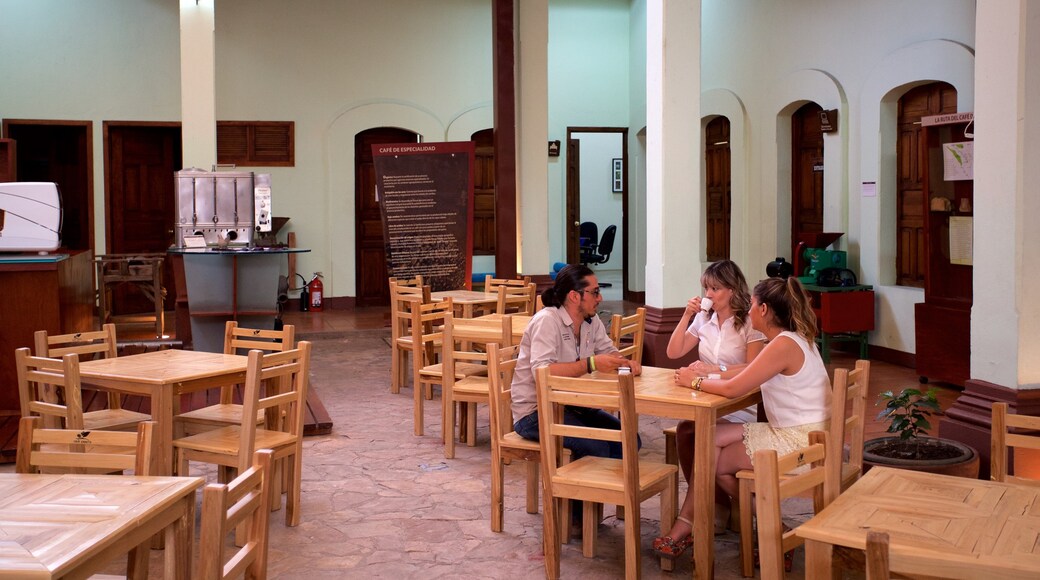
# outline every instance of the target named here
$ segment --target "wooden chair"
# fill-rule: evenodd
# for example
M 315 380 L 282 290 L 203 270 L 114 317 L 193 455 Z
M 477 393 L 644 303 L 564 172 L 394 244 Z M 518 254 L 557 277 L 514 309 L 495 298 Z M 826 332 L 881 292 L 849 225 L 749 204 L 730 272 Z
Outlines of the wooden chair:
M 633 377 L 629 374 L 620 374 L 617 380 L 602 380 L 550 376 L 548 367 L 540 367 L 535 372 L 538 394 L 538 405 L 543 484 L 543 543 L 547 578 L 559 578 L 560 557 L 557 509 L 554 498 L 565 498 L 584 501 L 583 551 L 588 557 L 594 543 L 596 527 L 592 517 L 597 510 L 596 504 L 612 503 L 625 506 L 625 578 L 639 578 L 641 564 L 640 505 L 643 500 L 661 493 L 661 534 L 666 533 L 674 523 L 676 508 L 674 504 L 676 467 L 665 464 L 639 460 L 637 442 L 638 416 L 635 411 Z M 559 461 L 564 437 L 578 437 L 621 442 L 623 459 L 586 456 L 563 466 Z M 563 408 L 566 404 L 614 411 L 621 410 L 621 430 L 569 426 L 563 423 Z
M 243 410 L 243 405 L 234 402 L 235 385 L 225 385 L 219 389 L 220 398 L 218 403 L 176 415 L 174 419 L 174 437 L 178 438 L 219 427 L 240 423 Z M 285 325 L 281 331 L 256 329 L 240 327 L 236 321 L 226 321 L 223 354 L 247 354 L 249 350 L 255 349 L 267 352 L 281 352 L 295 348 L 295 331 L 293 325 Z M 264 421 L 263 412 L 258 412 L 256 419 L 258 424 Z
M 269 448 L 256 451 L 251 466 L 228 484 L 208 484 L 203 490 L 199 552 L 200 556 L 197 576 L 203 580 L 221 580 L 241 577 L 262 580 L 267 577 L 268 510 L 263 508 L 269 503 L 272 458 L 273 453 Z M 242 545 L 229 557 L 225 556 L 229 533 L 238 528 L 245 530 Z
M 105 409 L 87 412 L 83 411 L 78 354 L 67 354 L 58 359 L 31 356 L 28 347 L 15 350 L 15 364 L 17 372 L 21 417 L 38 416 L 43 418 L 42 426 L 51 429 L 59 428 L 81 430 L 124 430 L 135 427 L 141 420 L 141 414 L 121 409 Z
M 153 435 L 156 423 L 151 421 L 139 422 L 136 432 L 72 429 L 51 429 L 43 428 L 41 417 L 22 417 L 19 423 L 16 464 L 16 472 L 25 474 L 45 472 L 82 473 L 108 473 L 132 470 L 135 475 L 150 475 L 156 472 L 157 467 L 154 460 L 158 458 L 157 441 Z
M 491 275 L 485 275 L 484 292 L 488 294 L 497 295 L 500 287 L 506 287 L 515 289 L 520 288 L 526 289 L 531 283 L 531 276 L 525 276 L 521 278 L 513 279 L 495 278 Z M 501 309 L 496 305 L 496 312 L 502 313 Z M 486 310 L 475 315 L 491 313 Z
M 430 287 L 422 284 L 422 276 L 417 276 L 408 280 L 401 280 L 391 277 L 389 281 L 391 304 L 391 337 L 392 341 L 391 364 L 391 380 L 390 391 L 394 394 L 399 393 L 401 386 L 407 382 L 407 357 L 414 351 L 411 347 L 410 318 L 408 302 L 417 298 L 421 303 L 430 303 Z
M 177 475 L 187 475 L 190 461 L 200 461 L 235 468 L 240 474 L 249 468 L 256 448 L 273 450 L 272 462 L 286 458 L 288 469 L 286 524 L 291 527 L 299 524 L 300 518 L 299 508 L 301 487 L 303 426 L 307 392 L 311 342 L 301 341 L 294 350 L 265 354 L 258 350 L 249 351 L 242 412 L 239 424 L 227 426 L 178 439 L 173 442 L 177 459 L 175 466 Z M 266 380 L 281 385 L 280 393 L 261 396 L 261 386 Z M 272 501 L 280 504 L 279 477 L 272 477 Z M 265 411 L 266 423 L 264 427 L 256 427 L 255 416 L 259 410 Z
M 533 282 L 524 286 L 516 286 L 502 285 L 497 288 L 498 298 L 496 313 L 500 314 L 513 314 L 532 315 L 535 313 L 536 293 L 536 286 Z
M 131 469 L 134 475 L 147 476 L 156 472 L 159 453 L 154 435 L 156 423 L 152 421 L 138 422 L 136 432 L 69 429 L 45 429 L 40 417 L 25 417 L 20 418 L 17 445 L 16 472 L 21 474 L 50 473 L 122 473 Z M 135 578 L 147 573 L 151 539 L 136 546 L 127 547 L 127 578 Z
M 835 369 L 832 381 L 832 408 L 828 440 L 832 448 L 829 454 L 837 459 L 828 463 L 835 472 L 833 476 L 839 483 L 839 491 L 844 490 L 861 476 L 863 467 L 863 454 L 866 396 L 869 385 L 870 363 L 865 360 L 858 360 L 853 370 Z M 752 497 L 755 492 L 755 476 L 752 470 L 744 470 L 737 473 L 739 489 L 738 502 L 738 515 L 740 523 L 740 539 L 742 572 L 745 577 L 753 576 L 752 533 Z M 849 441 L 848 462 L 842 461 L 844 454 L 843 448 L 845 440 Z
M 614 314 L 611 321 L 610 336 L 613 343 L 623 356 L 637 362 L 641 362 L 645 332 L 645 321 L 646 309 L 640 306 L 634 315 L 624 316 L 620 314 Z
M 111 323 L 103 325 L 102 330 L 60 335 L 50 335 L 44 330 L 34 332 L 34 338 L 36 357 L 60 358 L 68 354 L 76 354 L 80 361 L 101 358 L 115 358 L 117 354 L 116 326 Z M 104 427 L 112 429 L 133 429 L 137 422 L 151 420 L 148 414 L 126 410 L 122 408 L 120 393 L 110 392 L 106 394 L 108 412 L 104 415 L 109 423 Z
M 446 320 L 453 313 L 453 304 L 450 298 L 440 302 L 424 302 L 414 299 L 406 303 L 409 336 L 407 342 L 411 353 L 414 390 L 414 435 L 419 436 L 424 435 L 424 393 L 432 393 L 432 384 L 442 384 L 443 362 L 436 362 L 443 338 L 442 330 Z M 479 368 L 456 369 L 463 373 L 468 372 L 483 373 L 487 370 L 481 364 Z
M 492 344 L 502 347 L 512 346 L 512 315 L 506 315 L 497 320 L 456 318 L 448 314 L 444 323 L 442 357 L 444 362 L 442 379 L 443 431 L 446 458 L 454 458 L 455 450 L 454 430 L 456 423 L 455 403 L 466 405 L 465 429 L 460 429 L 469 445 L 474 447 L 476 438 L 476 404 L 490 402 L 489 379 L 486 372 L 482 375 L 472 374 L 460 378 L 462 364 L 487 365 L 488 353 L 477 349 L 478 345 L 485 348 Z
M 757 491 L 756 512 L 758 523 L 758 542 L 763 580 L 783 579 L 784 575 L 784 554 L 805 542 L 791 530 L 784 530 L 781 518 L 781 502 L 785 499 L 812 491 L 816 514 L 839 494 L 839 486 L 834 471 L 828 464 L 833 461 L 841 459 L 828 453 L 828 433 L 815 430 L 809 437 L 810 446 L 789 453 L 779 458 L 773 449 L 756 451 L 754 458 L 754 468 Z M 796 473 L 790 473 L 805 466 L 811 466 L 806 470 Z
M 1012 414 L 1008 413 L 1008 403 L 994 403 L 992 407 L 991 462 L 991 479 L 997 481 L 1036 486 L 1040 485 L 1040 480 L 1014 475 L 1009 472 L 1009 448 L 1013 449 L 1018 448 L 1035 450 L 1040 449 L 1040 417 Z M 1025 430 L 1034 433 L 1027 435 L 1016 431 Z

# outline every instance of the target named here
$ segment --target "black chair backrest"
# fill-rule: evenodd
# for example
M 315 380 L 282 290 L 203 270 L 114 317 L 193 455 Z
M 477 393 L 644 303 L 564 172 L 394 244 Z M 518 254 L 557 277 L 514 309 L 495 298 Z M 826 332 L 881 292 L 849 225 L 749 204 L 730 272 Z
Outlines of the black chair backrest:
M 588 240 L 588 244 L 596 244 L 598 237 L 598 226 L 593 222 L 582 222 L 579 227 L 579 234 L 580 238 L 585 238 Z
M 602 256 L 602 260 L 598 260 L 598 263 L 603 263 L 609 260 L 609 257 L 614 244 L 616 231 L 616 225 L 610 225 L 605 230 L 597 248 L 597 253 Z

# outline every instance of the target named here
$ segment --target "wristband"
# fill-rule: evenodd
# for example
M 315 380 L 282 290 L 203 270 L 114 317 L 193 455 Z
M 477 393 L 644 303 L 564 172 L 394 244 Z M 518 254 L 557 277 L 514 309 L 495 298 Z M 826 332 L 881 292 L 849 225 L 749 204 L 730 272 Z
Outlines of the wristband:
M 691 384 L 691 388 L 695 391 L 700 391 L 701 389 L 701 383 L 703 382 L 704 378 L 705 377 L 698 377 L 692 381 Z
M 588 363 L 587 364 L 590 370 L 589 373 L 597 371 L 594 356 L 590 356 L 588 359 Z

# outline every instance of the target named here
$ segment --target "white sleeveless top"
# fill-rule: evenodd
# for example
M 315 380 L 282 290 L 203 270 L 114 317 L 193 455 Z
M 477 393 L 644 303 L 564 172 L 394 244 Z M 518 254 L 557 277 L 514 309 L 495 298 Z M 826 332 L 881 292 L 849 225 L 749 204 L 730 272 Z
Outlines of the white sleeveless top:
M 772 426 L 776 428 L 782 428 L 822 422 L 830 419 L 832 390 L 828 373 L 815 344 L 809 345 L 805 339 L 795 332 L 785 331 L 779 334 L 795 341 L 804 353 L 804 361 L 801 369 L 793 375 L 789 376 L 778 374 L 764 382 L 761 387 L 763 402 Z

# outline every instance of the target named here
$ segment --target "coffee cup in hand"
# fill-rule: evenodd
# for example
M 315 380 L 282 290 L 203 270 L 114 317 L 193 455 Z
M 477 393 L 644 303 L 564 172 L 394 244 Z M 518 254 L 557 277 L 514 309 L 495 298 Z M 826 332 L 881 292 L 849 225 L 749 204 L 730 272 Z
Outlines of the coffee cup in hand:
M 701 299 L 700 306 L 701 310 L 706 312 L 710 310 L 713 305 L 713 301 L 709 298 L 705 298 L 707 297 Z

